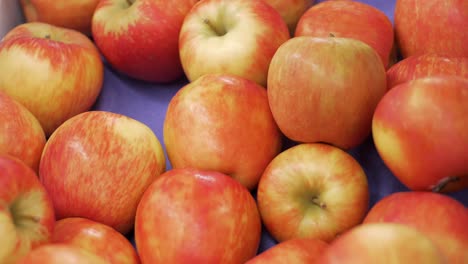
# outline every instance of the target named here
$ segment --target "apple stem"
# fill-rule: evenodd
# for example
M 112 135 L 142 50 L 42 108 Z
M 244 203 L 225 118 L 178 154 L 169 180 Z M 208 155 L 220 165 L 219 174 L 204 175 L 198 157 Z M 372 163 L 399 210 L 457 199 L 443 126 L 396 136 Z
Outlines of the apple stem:
M 129 6 L 134 5 L 132 4 L 136 1 L 134 0 L 127 0 L 127 2 Z
M 336 36 L 334 34 L 330 32 L 329 34 L 329 38 L 330 37 L 334 38 Z
M 50 34 L 46 34 L 48 35 L 45 35 L 46 40 L 47 39 L 51 39 L 51 35 Z
M 223 28 L 216 27 L 216 26 L 212 24 L 210 20 L 208 18 L 204 18 L 203 21 L 206 24 L 219 36 L 222 36 L 226 34 L 227 33 L 225 29 Z
M 434 192 L 440 192 L 450 183 L 451 183 L 455 182 L 460 181 L 460 177 L 446 177 L 439 181 L 435 186 L 431 187 L 431 191 Z
M 326 207 L 326 204 L 320 201 L 318 197 L 313 197 L 312 199 L 312 203 L 318 206 L 323 209 L 327 208 Z

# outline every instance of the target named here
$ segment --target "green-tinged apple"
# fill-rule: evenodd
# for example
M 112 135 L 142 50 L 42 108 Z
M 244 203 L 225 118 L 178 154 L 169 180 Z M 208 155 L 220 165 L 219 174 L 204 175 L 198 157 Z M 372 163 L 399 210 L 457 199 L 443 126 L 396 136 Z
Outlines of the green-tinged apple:
M 41 245 L 49 242 L 55 221 L 54 211 L 52 201 L 44 188 L 39 181 L 36 173 L 22 161 L 10 155 L 0 155 L 0 259 L 0 263 L 5 264 L 14 264 L 16 260 L 27 254 L 31 250 Z
M 66 244 L 46 244 L 48 245 L 43 245 L 29 252 L 26 256 L 19 260 L 16 264 L 107 264 L 110 263 L 97 256 L 93 254 L 78 247 Z
M 414 55 L 400 61 L 387 70 L 387 88 L 390 89 L 399 84 L 419 78 L 441 75 L 452 75 L 462 77 L 468 79 L 468 57 L 450 57 L 434 54 L 424 54 L 422 55 Z
M 318 259 L 317 263 L 326 264 L 376 264 L 374 263 L 385 264 L 418 263 L 433 264 L 441 264 L 448 263 L 434 243 L 425 235 L 413 228 L 404 225 L 389 223 L 376 223 L 360 225 L 346 232 L 336 239 L 327 247 L 322 256 Z
M 181 88 L 169 102 L 163 126 L 164 142 L 169 160 L 173 168 L 194 167 L 200 169 L 218 171 L 231 176 L 249 189 L 255 188 L 263 171 L 270 161 L 279 153 L 282 143 L 282 136 L 272 116 L 268 103 L 266 89 L 252 81 L 237 76 L 224 74 L 207 74 Z
M 140 261 L 135 249 L 128 239 L 111 227 L 85 218 L 75 217 L 60 219 L 56 223 L 51 238 L 51 243 L 59 243 L 70 244 L 79 247 L 96 255 L 107 261 L 110 264 L 138 264 Z
M 348 153 L 336 147 L 321 143 L 309 143 L 296 145 L 284 151 L 274 158 L 265 170 L 259 182 L 257 193 L 257 202 L 264 225 L 272 236 L 279 242 L 297 238 L 313 238 L 329 242 L 345 231 L 361 223 L 367 212 L 369 203 L 369 192 L 366 174 L 358 162 Z
M 145 192 L 138 206 L 135 224 L 135 235 L 136 247 L 143 264 L 148 263 L 244 263 L 255 256 L 259 246 L 261 234 L 261 221 L 255 200 L 249 191 L 237 181 L 226 175 L 215 171 L 206 171 L 190 168 L 174 169 L 168 171 L 155 180 Z
M 303 36 L 326 37 L 332 35 L 336 37 L 351 38 L 359 40 L 364 42 L 373 48 L 379 55 L 384 66 L 388 67 L 394 41 L 394 36 L 393 25 L 389 18 L 380 10 L 368 4 L 355 1 L 326 1 L 315 5 L 307 10 L 302 16 L 299 21 L 295 32 L 295 36 Z
M 317 259 L 322 255 L 328 245 L 327 243 L 321 240 L 317 239 L 299 238 L 291 239 L 277 244 L 246 262 L 246 264 L 259 264 L 288 263 L 295 264 L 306 263 L 311 264 L 316 263 Z
M 283 19 L 286 23 L 288 27 L 291 36 L 294 36 L 295 29 L 298 22 L 302 15 L 314 4 L 315 0 L 264 0 L 269 4 L 278 11 Z
M 150 128 L 144 124 L 127 116 L 105 111 L 90 111 L 78 115 L 68 120 L 53 133 L 45 145 L 39 167 L 39 178 L 52 199 L 57 219 L 61 219 L 69 217 L 81 217 L 105 224 L 124 234 L 128 233 L 133 228 L 136 209 L 145 189 L 165 170 L 165 157 L 159 140 Z
M 38 170 L 39 162 L 46 140 L 44 132 L 39 122 L 31 112 L 8 95 L 0 91 L 0 154 L 7 154 L 16 157 L 32 168 L 37 174 Z
M 372 133 L 377 151 L 386 165 L 399 181 L 412 190 L 444 192 L 456 191 L 468 188 L 468 124 L 467 120 L 468 112 L 468 79 L 454 76 L 437 77 L 433 76 L 418 79 L 400 84 L 389 90 L 379 103 L 373 117 Z
M 99 1 L 100 0 L 69 0 L 65 1 L 45 0 L 20 0 L 21 6 L 26 22 L 42 22 L 79 31 L 84 34 L 90 36 L 91 34 L 91 22 L 94 11 Z
M 270 106 L 274 119 L 285 136 L 292 140 L 305 143 L 324 142 L 346 149 L 354 147 L 360 144 L 370 135 L 371 129 L 372 116 L 376 106 L 386 91 L 386 81 L 385 70 L 376 51 L 362 41 L 349 38 L 300 36 L 292 38 L 282 45 L 275 54 L 270 65 L 268 76 L 268 87 L 267 92 Z
M 281 16 L 274 8 L 262 0 L 202 0 L 194 6 L 185 18 L 181 29 L 179 41 L 180 59 L 185 73 L 189 81 L 193 81 L 203 75 L 216 73 L 236 75 L 254 81 L 266 88 L 268 70 L 271 59 L 279 46 L 290 38 L 288 28 Z
M 184 73 L 180 62 L 178 45 L 180 29 L 184 18 L 191 8 L 199 0 L 101 0 L 96 8 L 92 21 L 92 35 L 95 42 L 109 64 L 117 71 L 133 78 L 150 82 L 168 83 L 183 77 Z
M 468 51 L 467 47 L 468 39 L 468 31 L 466 30 L 468 23 L 468 1 L 464 0 L 446 0 L 441 2 L 440 0 L 396 0 L 395 4 L 394 19 L 394 25 L 396 41 L 403 58 L 415 55 L 420 55 L 426 53 L 434 53 L 457 57 L 468 57 Z
M 0 90 L 4 91 L 26 107 L 39 121 L 47 137 L 62 123 L 73 116 L 90 109 L 96 100 L 102 88 L 104 75 L 103 70 L 103 64 L 98 51 L 91 40 L 80 32 L 39 22 L 32 22 L 19 25 L 9 31 L 0 43 Z
M 446 257 L 449 263 L 456 264 L 468 263 L 468 210 L 465 205 L 449 196 L 442 194 L 427 192 L 398 192 L 388 195 L 377 202 L 368 212 L 364 220 L 364 224 L 384 222 L 398 223 L 410 226 L 418 230 L 428 236 Z

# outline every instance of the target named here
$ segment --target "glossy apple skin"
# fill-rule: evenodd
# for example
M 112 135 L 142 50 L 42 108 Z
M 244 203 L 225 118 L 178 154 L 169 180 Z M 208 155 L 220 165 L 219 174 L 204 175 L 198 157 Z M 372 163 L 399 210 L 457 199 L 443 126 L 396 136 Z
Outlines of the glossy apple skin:
M 411 263 L 417 263 L 438 264 L 447 263 L 445 258 L 431 240 L 426 236 L 415 229 L 404 225 L 385 223 L 379 223 L 375 224 L 364 224 L 356 227 L 344 233 L 330 244 L 316 263 L 331 264 L 343 264 L 350 263 L 370 264 L 377 263 L 388 264 Z
M 397 63 L 387 70 L 387 88 L 390 89 L 399 84 L 419 78 L 442 75 L 452 75 L 462 77 L 468 79 L 468 57 L 463 58 L 461 57 L 450 57 L 434 54 L 425 54 L 421 55 L 415 55 L 402 60 Z
M 37 173 L 38 171 L 39 161 L 46 141 L 45 134 L 38 120 L 32 115 L 30 111 L 7 94 L 0 91 L 0 154 L 7 154 L 16 157 L 21 160 L 30 167 Z
M 222 74 L 207 74 L 179 90 L 169 103 L 164 122 L 164 141 L 169 160 L 173 168 L 194 167 L 205 170 L 215 170 L 229 175 L 240 182 L 249 189 L 255 188 L 263 171 L 270 161 L 279 153 L 282 143 L 281 134 L 272 116 L 268 103 L 267 94 L 264 88 L 254 82 L 237 76 Z
M 179 43 L 180 57 L 185 74 L 191 82 L 205 74 L 233 74 L 251 80 L 265 87 L 267 79 L 268 69 L 271 59 L 279 46 L 290 38 L 287 26 L 281 16 L 273 7 L 261 0 L 204 0 L 195 5 L 185 18 L 181 29 Z M 223 35 L 218 34 L 212 27 L 223 33 L 227 33 Z
M 427 191 L 431 190 L 446 192 L 461 190 L 468 187 L 468 132 L 468 124 L 466 120 L 468 113 L 468 79 L 452 76 L 445 77 L 427 77 L 404 83 L 394 87 L 383 97 L 375 111 L 373 119 L 372 133 L 376 149 L 386 165 L 399 180 L 411 190 Z
M 274 119 L 285 136 L 294 141 L 307 143 L 324 142 L 346 149 L 354 147 L 360 144 L 370 135 L 373 111 L 386 91 L 385 70 L 378 55 L 371 47 L 360 41 L 347 38 L 322 38 L 306 36 L 291 38 L 277 50 L 273 58 L 269 70 L 268 87 L 267 91 L 270 106 Z
M 355 1 L 326 1 L 317 4 L 307 10 L 300 19 L 296 27 L 295 36 L 303 36 L 326 37 L 333 35 L 336 37 L 351 38 L 362 41 L 372 47 L 379 55 L 384 66 L 388 68 L 390 56 L 394 42 L 394 34 L 392 22 L 382 11 L 368 4 Z
M 455 57 L 468 57 L 468 49 L 465 47 L 468 42 L 468 32 L 465 27 L 468 23 L 468 2 L 465 0 L 447 0 L 442 3 L 438 0 L 398 0 L 395 2 L 394 21 L 395 35 L 398 46 L 401 53 L 404 58 L 414 55 L 420 55 L 426 53 L 435 53 Z
M 265 1 L 278 11 L 283 19 L 286 23 L 288 27 L 291 36 L 294 36 L 295 29 L 298 22 L 302 15 L 314 4 L 315 0 L 267 0 Z
M 18 261 L 17 264 L 64 264 L 107 264 L 108 262 L 89 252 L 81 249 L 75 246 L 64 244 L 48 244 L 40 247 L 30 252 L 23 258 Z
M 350 155 L 338 148 L 327 144 L 317 143 L 310 144 L 299 144 L 284 151 L 274 158 L 265 170 L 260 180 L 257 192 L 257 202 L 264 225 L 276 241 L 280 242 L 295 238 L 312 238 L 330 242 L 339 234 L 361 223 L 368 209 L 369 201 L 369 190 L 366 175 L 359 163 Z
M 0 242 L 2 250 L 10 248 L 10 255 L 0 256 L 4 258 L 2 263 L 15 263 L 15 260 L 23 256 L 33 249 L 41 245 L 49 242 L 55 221 L 54 211 L 52 201 L 44 188 L 39 181 L 35 172 L 22 161 L 12 156 L 6 155 L 0 155 L 0 213 L 2 220 L 0 229 L 5 228 L 10 231 L 11 226 L 9 221 L 15 225 L 15 232 L 11 233 L 1 233 Z M 7 244 L 12 242 L 14 243 L 14 248 L 12 252 L 10 245 Z M 8 236 L 13 235 L 14 237 Z
M 316 262 L 320 255 L 324 252 L 328 245 L 328 243 L 317 239 L 298 238 L 296 239 L 292 239 L 279 243 L 258 255 L 246 262 L 246 264 L 259 264 L 280 263 L 284 262 L 291 263 L 307 263 L 312 264 Z
M 226 175 L 215 171 L 206 171 L 189 168 L 183 169 L 173 169 L 160 176 L 146 191 L 139 204 L 136 216 L 135 231 L 135 241 L 142 263 L 242 263 L 255 256 L 260 243 L 261 229 L 261 222 L 255 200 L 248 190 L 238 182 Z
M 468 259 L 468 252 L 466 248 L 468 244 L 468 209 L 460 202 L 446 195 L 442 194 L 427 192 L 399 192 L 391 194 L 378 201 L 369 211 L 364 219 L 364 223 L 379 223 L 383 222 L 398 223 L 410 226 L 418 230 L 426 235 L 438 246 L 441 251 L 447 258 L 449 263 L 467 263 Z
M 183 77 L 183 70 L 180 62 L 178 46 L 179 33 L 185 16 L 197 0 L 137 0 L 133 1 L 121 0 L 104 0 L 99 2 L 92 20 L 92 35 L 96 44 L 110 65 L 122 74 L 144 81 L 164 83 L 171 82 Z
M 103 65 L 98 51 L 89 38 L 79 32 L 38 22 L 32 22 L 19 25 L 9 31 L 0 44 L 0 67 L 2 71 L 0 78 L 0 89 L 22 104 L 39 120 L 47 137 L 62 123 L 73 116 L 90 109 L 96 100 L 102 88 L 103 78 Z
M 91 34 L 91 22 L 94 11 L 99 1 L 100 0 L 71 0 L 65 1 L 43 0 L 20 0 L 21 6 L 26 22 L 42 22 L 79 31 L 84 34 L 90 36 Z
M 136 264 L 140 263 L 139 258 L 133 246 L 127 238 L 109 226 L 85 218 L 75 217 L 69 217 L 57 221 L 54 227 L 51 238 L 51 243 L 63 243 L 73 245 L 92 253 L 106 261 L 110 264 Z
M 137 205 L 144 191 L 165 169 L 165 160 L 161 144 L 151 129 L 144 124 L 129 117 L 114 113 L 102 111 L 90 111 L 71 118 L 56 130 L 46 143 L 40 164 L 39 175 L 41 181 L 50 195 L 54 204 L 55 212 L 58 219 L 75 216 L 82 217 L 108 225 L 120 232 L 125 234 L 132 229 Z

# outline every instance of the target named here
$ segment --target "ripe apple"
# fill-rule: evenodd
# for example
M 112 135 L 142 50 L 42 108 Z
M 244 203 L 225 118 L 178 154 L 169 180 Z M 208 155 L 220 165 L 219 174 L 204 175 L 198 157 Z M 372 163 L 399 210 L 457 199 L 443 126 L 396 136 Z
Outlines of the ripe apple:
M 123 115 L 104 111 L 90 111 L 78 115 L 68 120 L 55 131 L 45 145 L 39 168 L 39 176 L 42 183 L 49 194 L 53 202 L 57 219 L 61 219 L 69 217 L 82 217 L 105 224 L 124 234 L 128 233 L 133 227 L 135 214 L 138 203 L 144 191 L 165 169 L 165 158 L 162 147 L 158 139 L 149 127 L 139 121 Z
M 151 184 L 145 192 L 138 206 L 135 224 L 135 241 L 142 263 L 243 263 L 255 256 L 260 243 L 261 231 L 261 221 L 254 198 L 248 190 L 238 182 L 225 174 L 213 171 L 206 171 L 190 168 L 169 170 Z
M 370 135 L 372 116 L 375 108 L 379 101 L 386 91 L 385 70 L 377 53 L 369 46 L 361 41 L 348 38 L 300 36 L 292 38 L 282 45 L 275 54 L 270 65 L 268 76 L 268 87 L 267 91 L 270 106 L 274 119 L 285 136 L 294 141 L 309 143 L 318 142 L 325 142 L 346 149 L 354 147 L 361 143 Z
M 317 4 L 307 10 L 300 19 L 296 27 L 295 36 L 303 36 L 326 37 L 332 35 L 336 37 L 351 38 L 362 41 L 372 47 L 379 55 L 384 66 L 388 66 L 394 40 L 393 24 L 384 12 L 369 4 L 363 3 L 356 1 L 326 1 Z
M 31 250 L 42 244 L 49 242 L 55 221 L 53 205 L 46 191 L 39 181 L 35 172 L 21 160 L 9 155 L 0 155 L 0 239 L 0 263 L 12 264 Z
M 181 29 L 179 42 L 180 58 L 185 73 L 190 82 L 205 74 L 213 73 L 232 74 L 254 81 L 265 87 L 267 79 L 268 68 L 272 57 L 280 45 L 290 38 L 289 32 L 286 23 L 274 8 L 262 0 L 202 0 L 194 6 L 185 18 Z
M 398 192 L 388 195 L 377 202 L 369 211 L 364 219 L 364 223 L 388 222 L 393 223 L 398 223 L 410 226 L 418 230 L 428 236 L 447 258 L 449 263 L 468 263 L 468 253 L 467 249 L 468 241 L 468 210 L 463 204 L 447 195 L 428 192 Z
M 0 154 L 8 154 L 18 158 L 38 173 L 39 162 L 46 140 L 44 132 L 38 120 L 22 105 L 6 94 L 0 91 Z
M 171 82 L 182 77 L 183 71 L 179 58 L 178 41 L 180 29 L 185 15 L 198 0 L 101 0 L 96 8 L 92 21 L 92 35 L 96 44 L 109 64 L 120 73 L 138 79 L 151 82 Z
M 414 55 L 420 55 L 426 53 L 434 53 L 456 57 L 468 57 L 468 51 L 467 47 L 468 39 L 468 32 L 466 28 L 468 24 L 468 1 L 464 0 L 447 0 L 442 2 L 439 0 L 398 0 L 395 2 L 394 21 L 394 26 L 396 39 L 400 52 L 404 58 Z
M 249 189 L 255 188 L 263 171 L 268 164 L 280 151 L 282 142 L 281 134 L 271 114 L 265 89 L 254 82 L 237 76 L 224 74 L 207 74 L 186 85 L 176 93 L 169 102 L 163 126 L 164 142 L 169 160 L 173 168 L 193 167 L 205 170 L 215 170 L 231 176 Z
M 16 264 L 66 264 L 108 264 L 108 262 L 89 252 L 79 248 L 75 246 L 64 244 L 48 244 L 39 247 L 34 250 L 30 251 L 25 257 L 19 260 Z
M 128 239 L 114 229 L 106 225 L 85 218 L 75 217 L 60 219 L 56 223 L 51 238 L 51 243 L 63 243 L 73 245 L 92 253 L 111 264 L 136 264 L 140 263 L 139 258 L 133 246 Z
M 257 202 L 264 225 L 271 235 L 279 242 L 295 238 L 312 238 L 330 242 L 341 233 L 361 223 L 368 209 L 369 201 L 369 193 L 366 175 L 359 163 L 349 154 L 339 148 L 323 143 L 298 144 L 284 151 L 274 158 L 265 170 L 260 180 L 257 193 Z
M 0 75 L 0 90 L 4 91 L 26 107 L 40 122 L 47 137 L 61 124 L 66 120 L 75 115 L 90 109 L 94 103 L 102 88 L 103 80 L 103 64 L 98 51 L 91 40 L 81 33 L 76 31 L 38 22 L 32 22 L 19 25 L 9 31 L 0 43 L 0 67 L 2 71 Z
M 264 0 L 269 4 L 278 11 L 283 19 L 286 23 L 288 27 L 291 36 L 294 36 L 295 29 L 298 22 L 302 15 L 314 4 L 315 0 Z
M 315 262 L 324 252 L 328 245 L 327 243 L 321 240 L 316 239 L 300 238 L 292 239 L 277 244 L 246 262 L 245 264 L 256 264 L 283 263 L 307 263 L 311 264 Z
M 387 70 L 387 88 L 390 89 L 395 86 L 404 82 L 410 81 L 418 78 L 441 75 L 453 75 L 468 78 L 468 57 L 450 57 L 434 54 L 425 54 L 421 55 L 414 55 L 400 61 Z
M 374 224 L 366 224 L 358 226 L 346 232 L 336 239 L 327 247 L 322 256 L 318 259 L 317 263 L 330 264 L 334 263 L 339 264 L 353 263 L 368 264 L 380 263 L 385 264 L 412 263 L 438 264 L 447 263 L 443 255 L 429 238 L 415 229 L 404 225 L 387 223 L 378 223 Z
M 411 190 L 448 192 L 460 190 L 468 187 L 468 135 L 468 124 L 467 120 L 468 112 L 468 79 L 454 76 L 438 77 L 433 76 L 418 79 L 398 85 L 389 90 L 379 103 L 374 113 L 372 130 L 375 146 L 380 156 L 389 169 L 399 180 Z
M 71 0 L 65 1 L 43 0 L 20 0 L 21 6 L 26 22 L 42 22 L 79 31 L 84 34 L 90 36 L 91 34 L 91 22 L 94 11 L 99 1 L 100 0 Z

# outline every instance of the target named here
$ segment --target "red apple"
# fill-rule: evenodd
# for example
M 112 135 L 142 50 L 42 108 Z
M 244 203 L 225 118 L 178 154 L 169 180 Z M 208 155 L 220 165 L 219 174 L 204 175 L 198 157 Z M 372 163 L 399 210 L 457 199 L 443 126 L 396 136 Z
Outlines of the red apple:
M 272 236 L 279 242 L 295 238 L 312 238 L 330 242 L 341 233 L 361 223 L 368 209 L 369 199 L 369 193 L 366 175 L 359 163 L 349 154 L 338 148 L 327 144 L 317 143 L 299 144 L 284 151 L 274 158 L 265 170 L 260 180 L 257 193 L 257 200 L 259 209 L 264 225 Z
M 13 263 L 33 249 L 42 244 L 49 242 L 52 231 L 55 221 L 53 206 L 48 194 L 39 181 L 35 172 L 22 161 L 12 156 L 6 155 L 0 155 L 0 252 L 0 263 L 4 263 L 8 264 Z
M 45 145 L 39 168 L 39 177 L 52 199 L 58 220 L 69 217 L 82 217 L 108 225 L 120 232 L 125 234 L 133 228 L 135 214 L 138 203 L 144 191 L 165 169 L 165 158 L 162 147 L 158 139 L 149 127 L 139 121 L 120 114 L 102 111 L 90 111 L 76 116 L 68 120 L 55 131 Z
M 421 55 L 415 55 L 402 60 L 387 70 L 387 88 L 390 89 L 399 84 L 419 78 L 440 75 L 453 75 L 468 78 L 468 57 L 450 57 L 434 54 L 425 54 Z
M 255 255 L 259 246 L 261 231 L 261 221 L 254 198 L 246 188 L 230 177 L 218 172 L 187 168 L 185 169 L 173 169 L 163 174 L 147 189 L 138 206 L 135 225 L 135 241 L 142 263 L 244 263 Z
M 363 41 L 377 51 L 384 66 L 388 66 L 394 40 L 394 33 L 392 23 L 385 13 L 375 7 L 368 4 L 355 1 L 326 1 L 315 5 L 307 10 L 302 16 L 299 21 L 295 32 L 295 36 L 303 36 L 326 37 L 332 35 L 336 37 L 351 38 Z
M 89 252 L 74 246 L 65 244 L 48 244 L 40 247 L 30 252 L 23 258 L 19 260 L 16 264 L 82 264 L 107 264 L 108 262 Z
M 301 17 L 313 4 L 316 0 L 264 0 L 269 4 L 278 11 L 283 19 L 286 23 L 288 27 L 291 36 L 293 36 L 295 31 L 296 26 L 298 22 Z
M 328 245 L 327 243 L 321 240 L 316 239 L 300 238 L 295 239 L 291 239 L 277 244 L 253 258 L 246 262 L 245 264 L 256 264 L 283 263 L 307 263 L 312 264 L 316 262 L 326 249 Z
M 63 243 L 73 245 L 81 248 L 100 257 L 105 260 L 110 264 L 136 264 L 140 263 L 139 258 L 133 246 L 128 239 L 111 227 L 85 218 L 73 217 L 62 219 L 56 222 L 52 235 L 51 240 L 52 243 Z
M 447 258 L 449 263 L 468 263 L 468 251 L 466 250 L 468 245 L 468 209 L 460 202 L 446 195 L 428 192 L 416 192 L 399 192 L 391 194 L 378 201 L 370 210 L 364 220 L 364 223 L 370 223 L 383 222 L 398 223 L 410 226 L 418 230 L 428 236 Z
M 468 114 L 468 79 L 452 76 L 444 77 L 427 77 L 404 83 L 394 87 L 383 97 L 375 111 L 373 119 L 372 133 L 377 151 L 384 162 L 398 179 L 411 190 L 438 191 L 449 192 L 463 189 L 468 187 L 468 126 L 467 118 Z
M 38 120 L 22 105 L 6 94 L 0 91 L 0 153 L 10 155 L 18 158 L 38 173 L 39 162 L 46 140 L 44 132 Z
M 94 11 L 99 1 L 100 0 L 69 0 L 65 1 L 43 0 L 20 0 L 21 7 L 24 15 L 27 22 L 42 22 L 79 31 L 87 35 L 91 35 L 91 22 Z
M 358 40 L 332 37 L 324 38 L 304 36 L 290 39 L 278 49 L 273 58 L 268 73 L 268 87 L 267 91 L 270 106 L 274 119 L 285 136 L 295 141 L 310 143 L 315 142 L 325 142 L 345 149 L 354 147 L 360 144 L 370 135 L 372 116 L 376 106 L 386 91 L 385 70 L 377 53 L 370 46 Z
M 448 263 L 444 257 L 428 237 L 414 229 L 404 225 L 385 223 L 367 224 L 358 226 L 346 232 L 331 243 L 317 262 L 325 264 L 349 264 L 353 263 L 366 264 L 373 264 L 377 263 L 382 264 L 413 263 L 438 264 Z
M 443 1 L 437 0 L 396 0 L 394 15 L 394 24 L 396 40 L 401 53 L 404 58 L 414 55 L 420 55 L 426 53 L 434 53 L 457 57 L 468 57 L 468 51 L 467 47 L 468 39 L 468 31 L 466 30 L 468 23 L 468 1 L 464 0 L 447 0 Z
M 205 170 L 215 170 L 229 175 L 240 182 L 249 189 L 255 188 L 263 171 L 270 161 L 279 153 L 281 146 L 281 134 L 270 112 L 266 90 L 254 82 L 237 76 L 222 74 L 207 74 L 183 87 L 169 102 L 164 123 L 164 142 L 170 162 L 173 168 L 194 167 Z
M 216 73 L 236 75 L 256 82 L 262 86 L 266 86 L 268 69 L 271 59 L 278 47 L 290 37 L 286 23 L 274 8 L 262 0 L 202 0 L 194 6 L 184 19 L 180 34 L 179 45 L 181 62 L 185 73 L 189 80 L 193 81 L 205 74 Z
M 48 137 L 56 128 L 66 120 L 75 115 L 90 109 L 94 103 L 101 90 L 104 76 L 103 71 L 103 65 L 98 51 L 89 38 L 79 32 L 38 22 L 32 22 L 19 25 L 12 29 L 3 39 L 0 43 L 0 68 L 2 72 L 0 76 L 0 90 L 4 91 L 26 107 L 40 122 Z
M 180 29 L 185 15 L 198 0 L 101 0 L 96 8 L 92 21 L 92 35 L 96 44 L 110 65 L 121 73 L 137 79 L 153 82 L 170 82 L 183 77 L 183 70 L 179 58 L 178 41 Z

